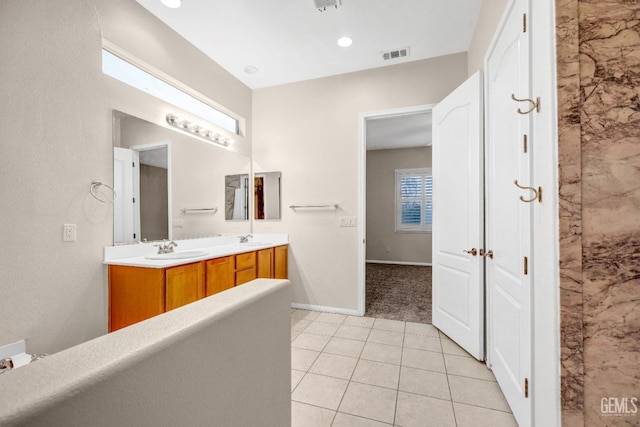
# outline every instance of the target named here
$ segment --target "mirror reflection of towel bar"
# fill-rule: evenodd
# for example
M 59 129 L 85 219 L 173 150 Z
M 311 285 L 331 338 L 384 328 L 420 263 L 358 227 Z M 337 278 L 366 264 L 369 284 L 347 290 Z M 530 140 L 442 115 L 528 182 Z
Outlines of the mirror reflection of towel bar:
M 325 205 L 290 205 L 289 208 L 293 209 L 312 208 L 325 208 L 338 209 L 338 204 L 329 204 Z
M 185 208 L 181 209 L 182 214 L 195 213 L 216 213 L 218 210 L 217 206 L 213 208 L 197 208 L 189 209 Z

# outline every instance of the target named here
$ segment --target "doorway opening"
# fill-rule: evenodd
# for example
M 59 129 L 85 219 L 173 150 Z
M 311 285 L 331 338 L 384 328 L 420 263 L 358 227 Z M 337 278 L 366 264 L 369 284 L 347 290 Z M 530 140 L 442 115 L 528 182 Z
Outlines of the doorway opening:
M 361 114 L 360 219 L 359 231 L 362 244 L 359 256 L 359 310 L 364 316 L 431 324 L 431 112 L 433 104 L 405 108 L 365 113 Z

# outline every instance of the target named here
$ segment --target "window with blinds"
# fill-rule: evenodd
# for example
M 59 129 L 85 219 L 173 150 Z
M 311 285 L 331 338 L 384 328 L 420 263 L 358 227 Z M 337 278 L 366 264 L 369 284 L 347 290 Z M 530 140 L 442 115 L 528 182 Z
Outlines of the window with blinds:
M 396 232 L 430 232 L 432 229 L 432 175 L 430 167 L 422 169 L 408 169 L 396 170 Z

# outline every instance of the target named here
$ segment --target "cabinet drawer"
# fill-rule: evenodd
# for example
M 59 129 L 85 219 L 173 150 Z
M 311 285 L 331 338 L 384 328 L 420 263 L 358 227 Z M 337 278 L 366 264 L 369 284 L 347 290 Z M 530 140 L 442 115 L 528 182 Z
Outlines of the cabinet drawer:
M 255 252 L 246 253 L 240 254 L 235 255 L 235 260 L 236 264 L 235 266 L 236 270 L 240 270 L 250 268 L 255 266 L 255 262 L 256 256 Z
M 252 280 L 256 279 L 256 272 L 255 268 L 248 268 L 250 269 L 241 270 L 236 272 L 236 279 L 235 283 L 236 285 L 240 285 L 248 282 Z

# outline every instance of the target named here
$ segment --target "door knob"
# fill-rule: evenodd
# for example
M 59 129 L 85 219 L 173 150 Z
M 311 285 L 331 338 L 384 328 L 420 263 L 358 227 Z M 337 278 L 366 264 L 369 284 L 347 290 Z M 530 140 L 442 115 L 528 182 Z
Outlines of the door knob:
M 485 256 L 491 259 L 493 259 L 493 255 L 494 255 L 492 250 L 490 250 L 486 252 Z
M 471 250 L 464 250 L 463 252 L 471 254 L 472 256 L 476 256 L 477 254 L 478 253 L 476 248 L 472 248 Z

